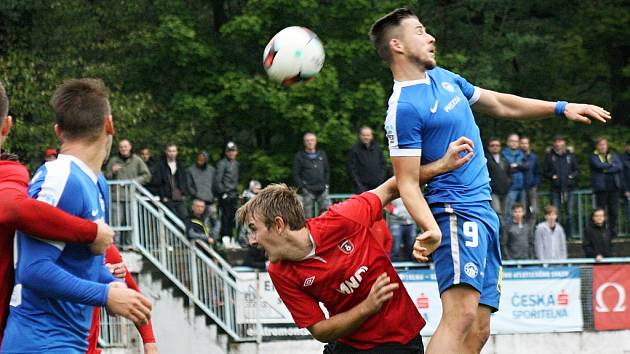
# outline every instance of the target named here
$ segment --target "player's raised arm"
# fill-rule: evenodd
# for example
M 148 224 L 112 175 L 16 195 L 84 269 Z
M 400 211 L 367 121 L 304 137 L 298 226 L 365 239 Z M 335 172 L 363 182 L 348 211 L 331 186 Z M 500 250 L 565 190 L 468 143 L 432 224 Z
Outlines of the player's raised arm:
M 562 101 L 554 102 L 528 98 L 493 91 L 480 88 L 481 92 L 479 99 L 472 107 L 475 111 L 486 113 L 497 118 L 508 119 L 523 119 L 527 120 L 548 118 L 554 115 L 564 116 L 569 120 L 577 123 L 588 124 L 595 120 L 605 123 L 612 118 L 610 113 L 599 106 L 587 104 L 569 103 Z

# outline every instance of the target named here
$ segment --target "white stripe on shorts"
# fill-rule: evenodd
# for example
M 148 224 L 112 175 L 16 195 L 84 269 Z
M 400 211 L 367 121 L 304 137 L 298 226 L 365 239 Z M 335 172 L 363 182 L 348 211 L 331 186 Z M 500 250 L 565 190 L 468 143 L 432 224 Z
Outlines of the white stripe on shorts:
M 451 251 L 451 255 L 454 269 L 453 284 L 459 284 L 461 276 L 460 267 L 460 255 L 458 239 L 457 224 L 457 217 L 453 212 L 450 217 L 450 231 Z M 446 204 L 446 209 L 450 208 L 450 205 Z

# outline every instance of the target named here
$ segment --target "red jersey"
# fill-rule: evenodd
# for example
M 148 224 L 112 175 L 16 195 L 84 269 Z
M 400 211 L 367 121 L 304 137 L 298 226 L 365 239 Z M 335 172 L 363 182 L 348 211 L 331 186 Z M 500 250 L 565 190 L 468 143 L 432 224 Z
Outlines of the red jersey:
M 13 240 L 16 229 L 43 238 L 69 242 L 92 243 L 97 235 L 97 227 L 95 223 L 66 213 L 49 204 L 29 198 L 27 192 L 29 177 L 28 172 L 24 166 L 16 161 L 0 160 L 0 344 L 5 326 L 9 311 L 9 303 L 14 283 L 13 246 Z M 61 234 L 59 230 L 65 230 Z
M 88 349 L 87 354 L 100 354 L 101 350 L 97 348 L 97 344 L 100 327 L 100 307 L 94 307 L 92 322 L 88 339 Z M 156 343 L 151 321 L 149 321 L 146 325 L 136 326 L 144 343 Z M 111 264 L 123 263 L 122 255 L 113 243 L 107 250 L 105 254 L 105 262 Z M 125 282 L 129 288 L 139 292 L 140 291 L 135 281 L 126 267 L 125 270 Z
M 333 206 L 322 216 L 307 220 L 307 227 L 310 232 L 314 246 L 314 252 L 304 260 L 296 262 L 284 261 L 270 264 L 268 271 L 278 293 L 291 313 L 294 320 L 300 328 L 308 327 L 326 319 L 317 302 L 322 302 L 332 316 L 349 310 L 367 298 L 372 286 L 379 275 L 386 271 L 392 283 L 398 283 L 400 287 L 394 291 L 392 299 L 385 303 L 379 312 L 368 318 L 354 333 L 339 339 L 339 341 L 361 350 L 369 349 L 387 343 L 398 343 L 405 344 L 418 335 L 425 323 L 403 285 L 382 246 L 382 240 L 375 239 L 369 230 L 374 223 L 382 218 L 382 207 L 380 199 L 373 193 L 366 192 Z

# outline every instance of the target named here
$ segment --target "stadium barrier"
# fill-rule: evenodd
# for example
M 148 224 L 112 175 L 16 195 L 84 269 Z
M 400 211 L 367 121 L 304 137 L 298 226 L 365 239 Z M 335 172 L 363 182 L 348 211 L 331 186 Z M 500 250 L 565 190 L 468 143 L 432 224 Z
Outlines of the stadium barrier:
M 229 335 L 232 341 L 256 341 L 304 337 L 311 338 L 306 330 L 296 328 L 288 312 L 277 295 L 267 273 L 241 267 L 235 269 L 210 247 L 199 241 L 195 246 L 185 238 L 185 224 L 144 188 L 134 181 L 110 181 L 111 191 L 118 196 L 111 201 L 112 227 L 121 234 L 128 234 L 133 248 L 138 251 L 158 269 L 184 294 L 225 332 Z M 509 296 L 511 304 L 540 304 L 545 307 L 518 313 L 519 318 L 541 318 L 546 321 L 556 319 L 566 321 L 560 328 L 568 330 L 605 328 L 606 324 L 596 328 L 594 323 L 593 306 L 593 293 L 597 299 L 598 290 L 592 291 L 593 259 L 570 259 L 561 262 L 513 261 L 505 262 L 507 276 L 505 286 L 520 279 L 527 279 L 527 286 L 522 290 L 532 290 L 531 283 L 538 283 L 539 292 L 531 294 L 521 291 L 523 298 L 512 301 L 513 295 Z M 415 263 L 397 263 L 397 267 L 419 310 L 429 321 L 426 330 L 430 330 L 432 321 L 439 319 L 439 298 L 431 268 Z M 122 345 L 129 336 L 130 326 L 127 320 L 102 320 L 100 344 L 108 348 Z M 614 314 L 630 317 L 628 306 L 611 304 L 630 291 L 630 284 L 620 285 L 600 284 L 603 288 L 601 297 L 606 304 L 598 307 Z M 612 264 L 630 264 L 630 258 L 609 258 L 603 263 Z M 583 210 L 580 215 L 586 215 L 588 197 L 579 197 Z M 330 198 L 337 201 L 350 195 L 336 194 Z M 625 266 L 624 277 L 630 279 L 630 266 Z M 497 329 L 501 333 L 518 329 Z M 580 191 L 578 195 L 589 195 Z M 504 322 L 515 322 L 508 318 Z M 561 311 L 564 305 L 568 311 Z M 537 328 L 530 325 L 525 328 Z M 544 270 L 558 268 L 552 271 Z
M 575 204 L 572 222 L 575 226 L 573 230 L 572 239 L 581 239 L 585 229 L 589 222 L 591 213 L 596 205 L 595 198 L 591 189 L 579 189 L 571 192 L 574 198 Z M 628 201 L 623 201 L 619 198 L 618 228 L 619 236 L 625 236 L 630 235 L 630 220 L 628 220 L 628 214 L 626 211 Z M 548 192 L 538 192 L 538 210 L 536 214 L 537 218 L 537 222 L 544 221 L 543 207 L 551 204 L 551 194 Z M 336 194 L 330 194 L 330 199 L 332 203 L 337 203 L 349 198 L 353 194 L 341 193 Z M 563 220 L 562 215 L 567 212 L 562 210 L 559 213 L 559 223 Z

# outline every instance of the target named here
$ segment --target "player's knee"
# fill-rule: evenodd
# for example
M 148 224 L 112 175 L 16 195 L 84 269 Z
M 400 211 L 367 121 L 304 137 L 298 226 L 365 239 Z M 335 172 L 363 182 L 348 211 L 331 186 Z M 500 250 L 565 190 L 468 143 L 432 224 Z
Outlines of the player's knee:
M 458 311 L 449 313 L 445 318 L 447 325 L 459 334 L 464 334 L 470 331 L 474 326 L 476 318 L 476 311 L 473 309 L 469 309 L 463 308 Z

